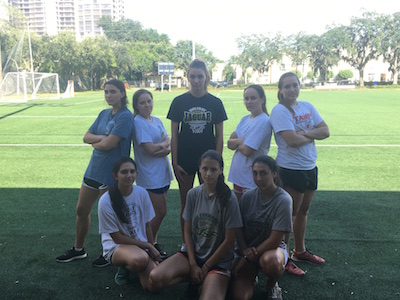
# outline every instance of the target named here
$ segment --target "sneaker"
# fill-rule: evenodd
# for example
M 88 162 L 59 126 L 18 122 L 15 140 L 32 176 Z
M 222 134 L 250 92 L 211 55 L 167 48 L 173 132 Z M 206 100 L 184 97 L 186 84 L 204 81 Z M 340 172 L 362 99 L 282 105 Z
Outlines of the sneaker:
M 303 270 L 296 266 L 294 262 L 289 257 L 289 259 L 285 267 L 285 269 L 289 274 L 301 276 L 306 274 L 305 273 Z
M 163 251 L 163 249 L 161 248 L 163 248 L 160 244 L 156 243 L 155 242 L 154 247 L 159 251 L 161 258 L 161 260 L 164 260 L 168 258 L 167 252 Z
M 291 258 L 295 261 L 303 261 L 310 262 L 316 264 L 321 264 L 325 263 L 325 260 L 322 258 L 318 256 L 313 254 L 309 251 L 306 249 L 307 250 L 301 253 L 296 253 L 295 250 L 293 250 Z
M 130 271 L 124 266 L 120 266 L 119 265 L 118 270 L 115 276 L 115 283 L 118 285 L 126 285 L 129 283 L 129 279 Z
M 71 249 L 67 251 L 63 254 L 57 257 L 56 256 L 56 261 L 59 262 L 65 263 L 78 259 L 83 259 L 87 257 L 87 254 L 83 248 L 81 251 L 76 251 L 74 246 Z
M 110 266 L 110 262 L 105 259 L 101 254 L 98 258 L 93 261 L 92 262 L 92 266 L 95 267 L 99 267 L 99 268 L 108 266 L 109 264 Z
M 275 284 L 275 285 L 267 290 L 267 299 L 272 300 L 283 300 L 282 296 L 282 292 L 280 287 L 279 286 L 277 281 Z

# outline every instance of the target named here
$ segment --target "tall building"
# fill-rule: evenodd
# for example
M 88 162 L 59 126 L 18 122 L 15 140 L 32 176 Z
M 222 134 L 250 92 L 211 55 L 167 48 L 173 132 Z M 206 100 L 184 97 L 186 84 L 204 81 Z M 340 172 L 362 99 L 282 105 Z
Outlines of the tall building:
M 110 16 L 113 21 L 117 21 L 124 17 L 125 11 L 125 0 L 8 0 L 8 4 L 13 7 L 20 9 L 27 19 L 30 25 L 30 29 L 40 35 L 46 34 L 53 35 L 63 31 L 74 31 L 78 40 L 82 39 L 89 36 L 102 35 L 103 31 L 97 25 L 97 21 L 103 16 Z
M 54 1 L 50 0 L 9 0 L 8 2 L 10 6 L 17 8 L 22 11 L 22 12 L 27 19 L 29 23 L 30 29 L 40 35 L 47 34 L 52 35 L 57 33 L 56 18 L 56 6 Z
M 56 0 L 55 2 L 56 8 L 57 30 L 57 32 L 65 31 L 67 30 L 74 31 L 75 29 L 75 23 L 76 19 L 75 12 L 75 7 L 74 0 Z
M 118 21 L 124 17 L 125 9 L 125 0 L 75 0 L 76 4 L 76 28 L 75 28 L 77 39 L 80 40 L 84 38 L 89 36 L 102 35 L 103 33 L 102 29 L 97 26 L 97 22 L 101 17 L 106 16 L 110 16 L 113 21 Z

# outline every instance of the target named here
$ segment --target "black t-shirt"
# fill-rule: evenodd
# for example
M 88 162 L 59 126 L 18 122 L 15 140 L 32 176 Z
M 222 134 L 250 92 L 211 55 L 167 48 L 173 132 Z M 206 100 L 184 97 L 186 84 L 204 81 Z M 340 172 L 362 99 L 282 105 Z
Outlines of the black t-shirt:
M 216 142 L 215 137 L 214 126 L 228 119 L 223 105 L 220 99 L 208 93 L 199 98 L 195 97 L 189 92 L 175 98 L 170 107 L 167 118 L 180 124 L 178 134 L 178 163 L 184 170 L 190 174 L 194 174 L 198 168 L 198 161 L 201 155 L 206 151 L 210 149 L 216 149 Z

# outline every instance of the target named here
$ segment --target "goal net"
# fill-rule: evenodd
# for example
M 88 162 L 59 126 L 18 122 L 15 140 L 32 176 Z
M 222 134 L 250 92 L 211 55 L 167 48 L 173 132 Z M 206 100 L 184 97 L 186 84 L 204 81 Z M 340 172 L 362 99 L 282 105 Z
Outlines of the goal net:
M 40 73 L 36 72 L 34 73 L 23 71 L 19 72 L 8 72 L 5 76 L 3 81 L 0 85 L 0 102 L 25 102 L 36 99 L 59 99 L 60 97 L 58 73 Z

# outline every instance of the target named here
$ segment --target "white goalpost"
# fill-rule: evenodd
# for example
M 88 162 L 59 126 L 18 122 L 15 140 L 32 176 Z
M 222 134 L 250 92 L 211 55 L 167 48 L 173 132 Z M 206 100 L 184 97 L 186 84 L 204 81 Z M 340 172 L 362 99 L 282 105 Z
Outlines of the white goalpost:
M 31 73 L 24 70 L 20 72 L 8 72 L 4 78 L 0 85 L 0 102 L 25 102 L 36 99 L 60 99 L 59 79 L 57 73 L 41 73 L 37 72 Z

